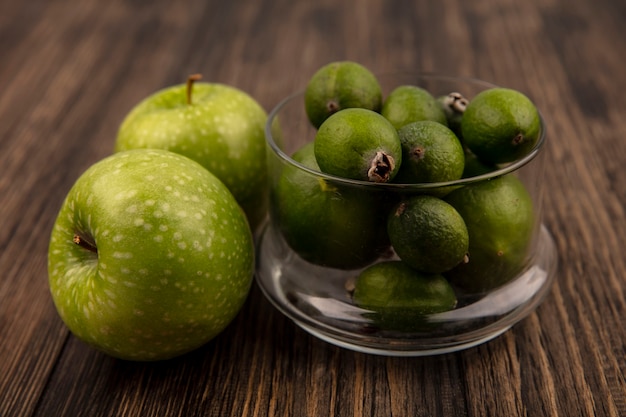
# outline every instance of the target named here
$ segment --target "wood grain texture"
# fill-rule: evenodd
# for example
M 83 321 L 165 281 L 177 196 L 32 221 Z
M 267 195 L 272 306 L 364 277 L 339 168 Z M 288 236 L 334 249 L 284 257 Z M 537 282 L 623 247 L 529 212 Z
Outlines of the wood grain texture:
M 618 0 L 440 0 L 368 0 L 297 2 L 287 0 L 179 1 L 112 0 L 0 2 L 0 416 L 501 416 L 626 416 L 626 262 L 622 252 L 626 244 L 626 117 L 626 74 L 624 70 L 626 3 Z M 199 350 L 164 363 L 133 363 L 108 358 L 74 338 L 58 318 L 49 294 L 46 269 L 48 237 L 61 202 L 76 178 L 90 165 L 111 153 L 118 124 L 134 104 L 155 90 L 183 81 L 189 73 L 202 72 L 205 79 L 234 85 L 252 94 L 267 110 L 298 88 L 323 64 L 337 59 L 353 59 L 380 73 L 401 69 L 439 72 L 481 78 L 526 92 L 538 105 L 548 124 L 545 182 L 544 221 L 556 240 L 560 264 L 556 283 L 539 309 L 498 339 L 467 351 L 428 358 L 386 358 L 347 351 L 313 338 L 277 312 L 255 286 L 243 310 L 225 332 Z

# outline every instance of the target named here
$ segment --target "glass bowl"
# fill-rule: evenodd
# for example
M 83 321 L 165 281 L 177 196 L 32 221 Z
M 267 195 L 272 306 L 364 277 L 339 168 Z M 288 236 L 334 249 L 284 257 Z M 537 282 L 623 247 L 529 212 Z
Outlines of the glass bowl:
M 306 116 L 302 90 L 286 98 L 270 112 L 266 128 L 270 190 L 270 206 L 269 219 L 258 237 L 256 281 L 265 295 L 277 309 L 314 336 L 338 346 L 362 352 L 392 356 L 422 356 L 457 351 L 481 344 L 501 334 L 533 311 L 544 299 L 554 279 L 558 260 L 553 239 L 541 222 L 544 160 L 545 128 L 542 119 L 542 129 L 536 146 L 523 158 L 485 174 L 444 183 L 412 184 L 372 183 L 339 178 L 310 169 L 291 158 L 293 153 L 314 139 L 316 131 Z M 486 289 L 469 289 L 450 280 L 458 302 L 452 310 L 419 316 L 414 327 L 396 327 L 381 319 L 383 312 L 360 307 L 352 298 L 355 280 L 362 271 L 374 264 L 399 259 L 383 236 L 366 232 L 369 228 L 358 228 L 362 205 L 381 204 L 420 194 L 444 196 L 452 190 L 505 176 L 514 176 L 522 182 L 532 201 L 534 222 L 529 242 L 514 271 L 508 270 L 505 276 L 496 268 L 487 279 L 490 283 Z M 350 205 L 350 215 L 332 221 L 332 230 L 328 230 L 328 222 L 311 220 L 300 229 L 306 231 L 293 238 L 293 218 L 287 219 L 280 195 L 281 177 L 287 172 L 303 181 L 314 181 L 333 191 L 335 197 Z M 436 97 L 459 91 L 469 100 L 479 92 L 495 85 L 479 80 L 431 74 L 407 74 L 378 75 L 384 97 L 394 88 L 401 85 L 414 85 L 424 88 Z M 347 239 L 353 251 L 333 251 L 332 239 Z M 387 213 L 381 208 L 374 216 L 378 216 L 377 223 L 385 225 Z M 307 207 L 307 196 L 294 196 L 300 207 Z

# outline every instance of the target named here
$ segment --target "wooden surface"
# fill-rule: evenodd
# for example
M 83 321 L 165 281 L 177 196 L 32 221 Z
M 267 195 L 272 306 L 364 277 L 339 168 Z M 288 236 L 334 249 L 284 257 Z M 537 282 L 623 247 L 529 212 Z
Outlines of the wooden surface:
M 269 0 L 226 1 L 68 0 L 0 1 L 0 416 L 601 416 L 626 416 L 626 178 L 623 173 L 626 160 L 626 35 L 626 4 L 621 0 L 509 0 L 317 1 Z M 336 59 L 354 59 L 378 72 L 406 69 L 472 76 L 524 91 L 536 102 L 546 118 L 548 134 L 544 223 L 555 237 L 560 263 L 556 284 L 537 311 L 493 342 L 458 353 L 425 358 L 389 358 L 351 352 L 312 338 L 272 308 L 255 285 L 243 310 L 225 332 L 195 352 L 165 363 L 135 363 L 112 359 L 86 346 L 70 334 L 56 313 L 48 290 L 46 264 L 48 237 L 60 204 L 75 179 L 90 165 L 111 153 L 118 124 L 134 104 L 157 89 L 183 81 L 189 73 L 202 72 L 205 80 L 228 83 L 249 92 L 268 110 L 286 95 L 300 88 L 319 66 Z

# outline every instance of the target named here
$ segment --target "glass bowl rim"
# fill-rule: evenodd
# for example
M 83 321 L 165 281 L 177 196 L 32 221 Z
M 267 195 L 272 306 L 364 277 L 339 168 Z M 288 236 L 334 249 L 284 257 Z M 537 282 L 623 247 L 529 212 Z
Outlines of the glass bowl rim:
M 542 113 L 538 110 L 540 122 L 540 132 L 538 140 L 530 151 L 524 157 L 514 161 L 498 169 L 485 174 L 443 182 L 421 183 L 379 183 L 350 179 L 329 174 L 309 168 L 293 159 L 280 148 L 274 139 L 272 132 L 273 124 L 279 113 L 286 105 L 299 96 L 303 96 L 305 90 L 301 89 L 289 95 L 280 101 L 269 113 L 265 126 L 265 136 L 266 142 L 274 153 L 286 163 L 315 176 L 321 177 L 332 182 L 355 186 L 374 187 L 390 190 L 424 190 L 455 186 L 460 186 L 496 178 L 515 171 L 527 164 L 535 158 L 544 145 L 546 136 L 546 127 Z M 498 87 L 498 85 L 482 80 L 470 77 L 454 76 L 425 72 L 397 72 L 377 75 L 377 77 L 404 76 L 413 76 L 417 78 L 451 82 L 460 82 L 478 85 L 488 88 Z

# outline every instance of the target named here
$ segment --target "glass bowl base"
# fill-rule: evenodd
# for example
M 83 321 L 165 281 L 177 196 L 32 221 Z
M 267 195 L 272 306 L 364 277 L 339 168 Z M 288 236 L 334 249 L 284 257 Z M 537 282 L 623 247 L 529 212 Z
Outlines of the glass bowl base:
M 264 294 L 276 308 L 306 331 L 318 338 L 334 345 L 360 352 L 389 356 L 427 356 L 464 350 L 492 340 L 505 332 L 536 309 L 546 296 L 554 280 L 557 266 L 557 256 L 554 241 L 547 229 L 542 226 L 538 238 L 533 257 L 520 274 L 503 286 L 481 296 L 474 296 L 460 302 L 459 307 L 453 310 L 428 316 L 427 320 L 430 324 L 427 329 L 417 332 L 392 331 L 377 328 L 368 317 L 367 310 L 360 309 L 351 302 L 349 292 L 346 288 L 351 277 L 355 278 L 361 270 L 340 271 L 311 264 L 305 261 L 289 248 L 277 231 L 269 223 L 258 238 L 256 281 Z

